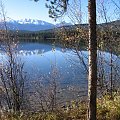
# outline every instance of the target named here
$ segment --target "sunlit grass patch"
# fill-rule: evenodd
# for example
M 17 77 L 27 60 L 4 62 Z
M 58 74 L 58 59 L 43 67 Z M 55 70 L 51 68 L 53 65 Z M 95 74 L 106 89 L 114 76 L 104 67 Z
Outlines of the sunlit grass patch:
M 98 99 L 97 102 L 97 116 L 98 120 L 120 120 L 120 96 L 119 95 L 114 97 L 114 99 L 110 99 L 110 97 L 111 96 L 107 95 L 105 96 L 101 99 Z

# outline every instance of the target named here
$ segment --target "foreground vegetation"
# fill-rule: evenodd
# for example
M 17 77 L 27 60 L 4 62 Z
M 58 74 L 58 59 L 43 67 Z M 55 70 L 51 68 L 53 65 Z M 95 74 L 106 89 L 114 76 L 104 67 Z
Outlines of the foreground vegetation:
M 5 111 L 1 112 L 1 116 L 0 119 L 3 120 L 87 120 L 87 102 L 81 102 L 77 104 L 77 107 L 75 101 L 72 101 L 71 104 L 71 106 L 67 106 L 64 108 L 59 107 L 52 111 L 47 112 L 43 112 L 39 111 L 40 112 L 21 111 L 20 113 L 6 112 Z M 99 98 L 97 100 L 97 119 L 100 120 L 119 120 L 120 118 L 120 94 L 116 93 L 118 94 L 113 98 L 115 99 L 110 99 L 110 96 L 108 95 L 103 96 L 105 97 Z

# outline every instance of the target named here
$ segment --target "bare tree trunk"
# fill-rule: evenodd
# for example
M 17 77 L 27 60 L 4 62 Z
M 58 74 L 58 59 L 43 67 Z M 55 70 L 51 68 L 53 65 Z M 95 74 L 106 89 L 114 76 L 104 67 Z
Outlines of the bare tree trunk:
M 113 99 L 113 56 L 112 58 L 113 54 L 112 51 L 112 47 L 111 45 L 110 52 L 110 99 Z
M 88 6 L 89 22 L 89 69 L 88 84 L 88 93 L 89 101 L 88 120 L 96 120 L 96 105 L 97 89 L 97 46 L 96 31 L 96 0 L 88 0 Z

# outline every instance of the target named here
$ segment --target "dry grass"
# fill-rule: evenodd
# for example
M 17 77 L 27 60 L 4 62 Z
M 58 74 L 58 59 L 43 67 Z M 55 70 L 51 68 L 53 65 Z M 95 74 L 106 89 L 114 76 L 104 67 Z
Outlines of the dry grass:
M 77 106 L 75 106 L 75 102 L 72 102 L 71 106 L 69 107 L 64 108 L 66 109 L 60 108 L 53 112 L 41 113 L 42 112 L 32 113 L 29 112 L 25 113 L 21 112 L 18 116 L 18 114 L 6 113 L 2 113 L 5 115 L 1 115 L 1 116 L 0 120 L 87 120 L 87 103 L 83 102 L 84 103 L 79 103 L 79 105 Z M 113 100 L 109 99 L 109 96 L 107 95 L 102 98 L 97 100 L 97 119 L 100 120 L 120 120 L 120 96 L 116 96 Z

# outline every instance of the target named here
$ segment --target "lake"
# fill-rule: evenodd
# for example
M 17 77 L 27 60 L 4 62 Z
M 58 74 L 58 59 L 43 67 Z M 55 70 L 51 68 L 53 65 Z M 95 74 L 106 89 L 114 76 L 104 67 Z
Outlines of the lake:
M 28 43 L 21 43 L 18 48 L 18 54 L 21 56 L 22 60 L 25 64 L 26 71 L 31 74 L 31 73 L 33 74 L 32 76 L 36 77 L 42 75 L 47 75 L 51 73 L 53 69 L 57 69 L 58 73 L 56 73 L 60 76 L 58 81 L 62 84 L 67 84 L 76 85 L 80 84 L 80 85 L 84 84 L 85 86 L 87 83 L 87 76 L 86 71 L 83 66 L 82 63 L 79 63 L 76 55 L 73 55 L 73 52 L 69 49 L 65 49 L 51 45 L 52 44 Z M 87 52 L 85 51 L 83 51 L 83 53 L 87 58 Z
M 84 50 L 79 51 L 79 56 L 80 54 L 81 59 L 79 59 L 75 51 L 70 49 L 58 47 L 51 44 L 37 43 L 29 43 L 23 42 L 18 45 L 18 51 L 17 53 L 18 55 L 21 59 L 25 66 L 24 65 L 25 70 L 27 73 L 27 77 L 30 81 L 35 80 L 37 80 L 44 76 L 44 81 L 50 76 L 53 71 L 56 71 L 55 75 L 57 75 L 56 80 L 62 87 L 66 87 L 73 90 L 76 87 L 79 92 L 78 91 L 78 95 L 80 91 L 87 90 L 87 82 L 88 84 L 87 77 L 87 73 L 86 68 L 88 68 L 88 51 L 84 51 Z M 98 56 L 101 56 L 97 63 L 99 63 L 100 59 L 104 65 L 105 71 L 106 77 L 107 75 L 109 79 L 110 67 L 110 53 L 106 52 L 98 51 Z M 120 64 L 120 61 L 116 55 L 113 55 L 113 61 L 116 67 L 117 65 L 117 68 Z M 0 56 L 2 59 L 5 55 L 5 54 L 1 49 L 1 53 Z M 84 66 L 83 62 L 83 60 L 87 67 Z M 102 65 L 97 65 L 100 66 Z

